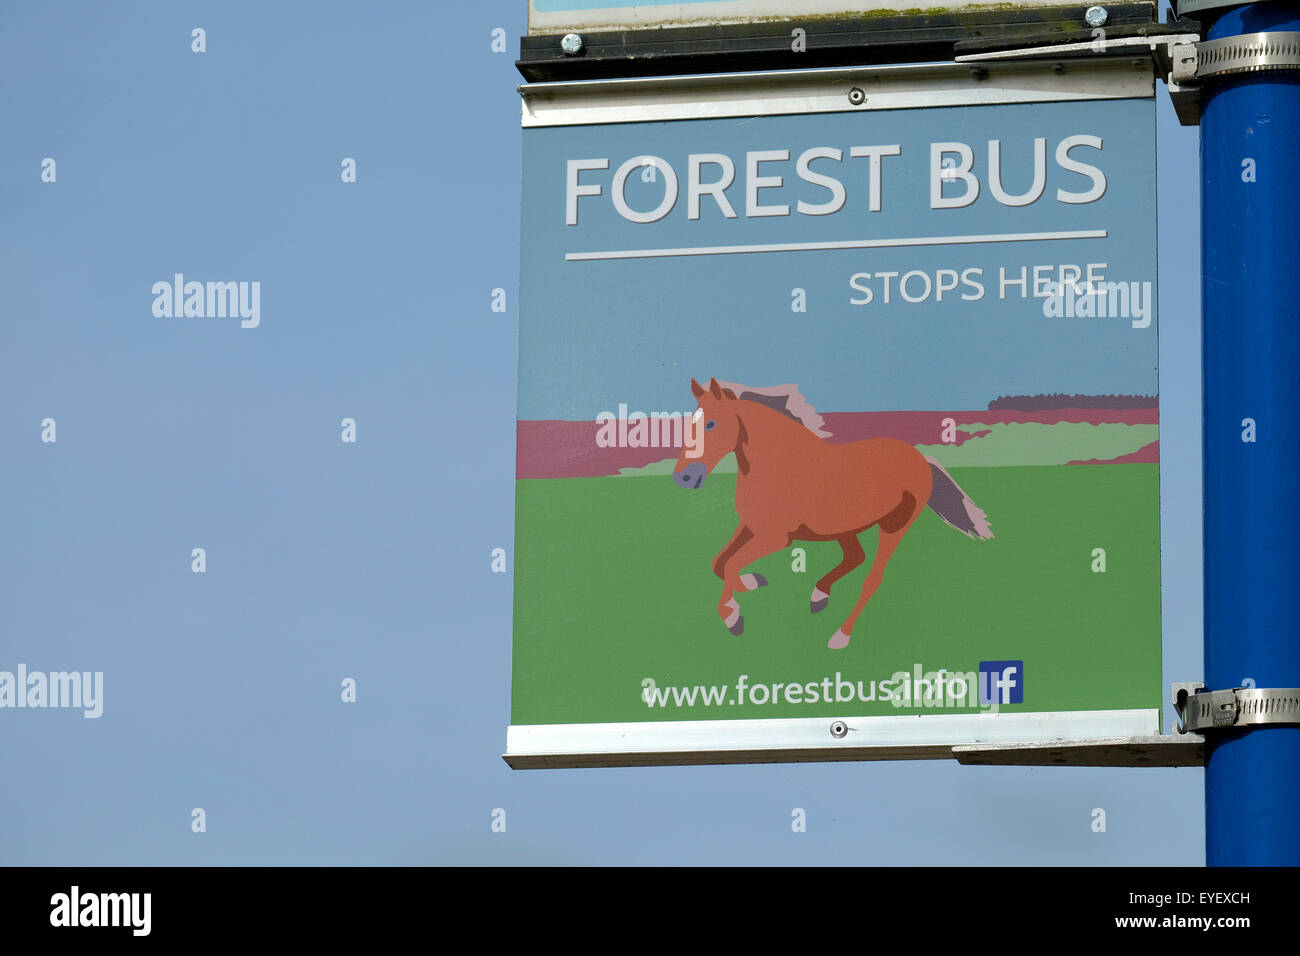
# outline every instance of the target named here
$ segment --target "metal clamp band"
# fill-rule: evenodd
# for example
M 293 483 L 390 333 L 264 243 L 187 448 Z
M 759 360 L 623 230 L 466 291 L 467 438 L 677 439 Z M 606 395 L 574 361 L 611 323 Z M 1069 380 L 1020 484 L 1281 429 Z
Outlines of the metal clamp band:
M 1209 691 L 1201 683 L 1178 683 L 1173 686 L 1174 705 L 1179 718 L 1178 733 L 1201 732 L 1205 730 L 1271 724 L 1300 724 L 1300 688 L 1253 688 L 1239 687 L 1225 690 Z
M 1215 39 L 1197 44 L 1197 58 L 1196 77 L 1201 78 L 1243 72 L 1300 69 L 1300 32 L 1291 31 L 1253 33 Z

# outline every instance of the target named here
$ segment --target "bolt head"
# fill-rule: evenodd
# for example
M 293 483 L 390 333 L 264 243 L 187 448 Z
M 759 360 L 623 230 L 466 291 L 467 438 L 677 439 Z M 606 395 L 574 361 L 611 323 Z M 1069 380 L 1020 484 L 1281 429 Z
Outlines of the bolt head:
M 561 48 L 564 53 L 571 56 L 579 54 L 583 48 L 583 39 L 578 33 L 569 33 L 564 36 L 561 41 Z
M 857 87 L 852 87 L 848 93 L 848 98 L 851 104 L 856 105 L 860 105 L 865 102 L 866 98 L 865 91 Z
M 1095 27 L 1100 27 L 1107 23 L 1109 15 L 1105 7 L 1097 5 L 1089 7 L 1085 13 L 1085 19 L 1088 25 Z

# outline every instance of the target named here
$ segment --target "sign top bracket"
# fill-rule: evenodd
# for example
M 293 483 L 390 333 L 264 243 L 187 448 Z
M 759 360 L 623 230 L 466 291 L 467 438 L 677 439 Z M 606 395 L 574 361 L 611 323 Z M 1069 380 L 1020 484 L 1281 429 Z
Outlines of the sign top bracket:
M 800 70 L 524 84 L 519 87 L 523 127 L 537 127 L 844 112 L 862 112 L 957 105 L 1079 101 L 1154 97 L 1154 70 L 1150 55 L 1143 56 L 1086 54 L 1045 61 L 1031 58 L 985 63 L 896 64 Z
M 517 68 L 526 81 L 537 82 L 781 70 L 947 61 L 959 56 L 1096 39 L 1095 29 L 1087 20 L 1088 5 L 1021 5 L 1011 9 L 938 9 L 903 15 L 866 14 L 799 18 L 794 15 L 745 23 L 715 23 L 711 25 L 587 30 L 577 26 L 523 36 Z M 1160 24 L 1154 2 L 1106 4 L 1105 39 L 1157 38 L 1172 34 L 1200 34 L 1200 23 L 1186 19 Z

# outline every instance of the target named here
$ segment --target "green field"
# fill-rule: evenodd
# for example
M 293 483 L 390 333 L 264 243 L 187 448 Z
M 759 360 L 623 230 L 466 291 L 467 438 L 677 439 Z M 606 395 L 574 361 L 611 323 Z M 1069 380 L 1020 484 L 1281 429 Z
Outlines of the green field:
M 1158 501 L 1158 465 L 1122 465 L 952 468 L 952 476 L 988 515 L 996 538 L 977 542 L 953 530 L 927 509 L 904 539 L 855 629 L 850 647 L 832 652 L 825 644 L 855 603 L 874 552 L 875 529 L 862 535 L 868 561 L 835 585 L 828 609 L 813 616 L 807 606 L 814 583 L 841 559 L 837 543 L 798 542 L 749 566 L 767 576 L 770 586 L 738 597 L 745 621 L 743 636 L 728 634 L 715 610 L 722 583 L 711 572 L 711 563 L 735 530 L 735 475 L 714 474 L 695 492 L 679 489 L 665 476 L 518 480 L 517 484 L 512 724 L 531 724 L 938 713 L 933 709 L 866 703 L 749 702 L 652 708 L 641 698 L 644 678 L 659 686 L 732 685 L 744 674 L 750 684 L 819 682 L 839 672 L 846 681 L 888 680 L 896 671 L 975 671 L 981 660 L 1024 660 L 1024 702 L 1004 712 L 1161 708 Z M 792 571 L 793 547 L 806 549 L 807 573 Z M 1105 548 L 1106 572 L 1093 572 L 1095 548 Z

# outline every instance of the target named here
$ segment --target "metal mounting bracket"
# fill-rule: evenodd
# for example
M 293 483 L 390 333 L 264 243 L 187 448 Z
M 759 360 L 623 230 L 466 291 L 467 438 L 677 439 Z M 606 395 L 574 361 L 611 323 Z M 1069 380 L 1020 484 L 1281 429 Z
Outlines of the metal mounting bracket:
M 1300 69 L 1300 30 L 1247 34 L 1204 41 L 1195 33 L 1115 38 L 957 56 L 957 62 L 978 62 L 1032 59 L 1067 59 L 1088 55 L 1112 55 L 1150 53 L 1165 83 L 1181 125 L 1198 125 L 1200 117 L 1200 85 L 1203 80 L 1231 73 Z
M 1241 687 L 1211 691 L 1201 682 L 1177 682 L 1172 685 L 1172 699 L 1178 718 L 1178 734 L 1264 725 L 1300 725 L 1300 688 L 1267 688 Z
M 955 58 L 957 62 L 1003 61 L 1023 59 L 1044 59 L 1071 58 L 1090 54 L 1112 56 L 1127 54 L 1150 54 L 1155 57 L 1162 74 L 1167 74 L 1171 67 L 1173 47 L 1181 45 L 1195 45 L 1200 39 L 1197 33 L 1144 35 L 1084 41 L 960 55 Z
M 1199 121 L 1199 88 L 1197 78 L 1199 33 L 1123 37 L 964 55 L 956 57 L 957 62 L 978 62 L 1041 59 L 1071 60 L 1090 56 L 1150 55 L 1154 60 L 1158 72 L 1167 86 L 1181 125 L 1196 125 Z

